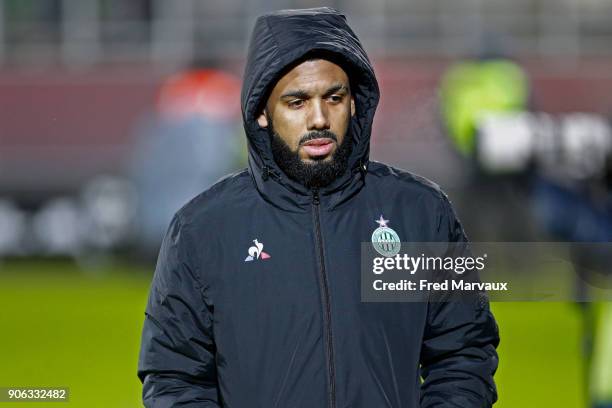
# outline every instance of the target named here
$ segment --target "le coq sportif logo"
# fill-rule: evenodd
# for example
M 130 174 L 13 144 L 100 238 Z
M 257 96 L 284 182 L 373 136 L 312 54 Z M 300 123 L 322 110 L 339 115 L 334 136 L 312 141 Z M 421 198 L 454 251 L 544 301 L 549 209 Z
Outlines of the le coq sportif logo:
M 256 260 L 260 260 L 258 259 L 265 260 L 271 258 L 269 254 L 263 251 L 264 244 L 258 241 L 258 239 L 253 240 L 254 245 L 248 248 L 248 255 L 245 259 L 245 262 L 250 262 Z

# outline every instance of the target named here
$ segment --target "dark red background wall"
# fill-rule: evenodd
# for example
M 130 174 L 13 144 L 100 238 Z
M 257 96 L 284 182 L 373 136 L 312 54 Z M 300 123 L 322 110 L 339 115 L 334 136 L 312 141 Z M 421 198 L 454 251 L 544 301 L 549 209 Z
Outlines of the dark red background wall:
M 35 190 L 52 192 L 73 189 L 95 174 L 102 172 L 119 173 L 126 156 L 130 135 L 138 118 L 151 109 L 157 90 L 166 75 L 150 71 L 150 67 L 130 67 L 119 69 L 102 69 L 77 72 L 50 70 L 42 72 L 0 71 L 0 193 Z M 382 91 L 382 98 L 375 124 L 374 147 L 383 150 L 385 145 L 412 139 L 427 139 L 435 136 L 437 124 L 436 84 L 450 61 L 413 59 L 409 61 L 376 61 L 376 68 Z M 554 113 L 578 111 L 600 113 L 612 117 L 612 60 L 565 61 L 549 60 L 524 60 L 524 64 L 531 78 L 535 102 L 539 110 Z M 240 74 L 240 62 L 232 70 Z

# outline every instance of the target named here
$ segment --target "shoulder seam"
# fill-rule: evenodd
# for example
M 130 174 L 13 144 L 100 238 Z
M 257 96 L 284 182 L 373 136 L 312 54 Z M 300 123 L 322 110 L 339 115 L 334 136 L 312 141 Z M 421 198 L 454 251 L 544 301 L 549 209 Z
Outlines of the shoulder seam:
M 384 171 L 384 174 L 377 173 L 368 168 L 368 173 L 378 177 L 385 176 L 391 176 L 403 183 L 409 184 L 413 183 L 422 187 L 440 200 L 446 200 L 446 194 L 437 183 L 422 176 L 403 169 L 397 168 L 380 162 L 372 161 L 372 162 L 381 167 L 379 169 Z
M 177 212 L 179 216 L 190 208 L 196 200 L 200 199 L 205 196 L 210 194 L 214 191 L 233 180 L 245 177 L 245 175 L 248 175 L 248 169 L 244 168 L 236 172 L 224 176 L 209 187 L 192 198 L 183 205 Z

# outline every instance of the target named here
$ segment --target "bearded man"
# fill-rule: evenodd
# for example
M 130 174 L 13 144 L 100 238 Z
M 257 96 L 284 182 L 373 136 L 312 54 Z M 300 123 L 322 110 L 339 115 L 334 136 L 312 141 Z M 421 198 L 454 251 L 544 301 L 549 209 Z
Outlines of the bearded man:
M 315 407 L 342 408 L 490 407 L 497 398 L 493 375 L 497 367 L 498 329 L 487 303 L 481 296 L 459 302 L 362 302 L 360 280 L 361 243 L 371 241 L 375 228 L 386 228 L 403 241 L 462 243 L 468 241 L 445 194 L 435 184 L 407 172 L 369 160 L 370 133 L 380 93 L 374 71 L 364 50 L 342 14 L 330 8 L 277 11 L 258 18 L 252 35 L 242 88 L 242 109 L 249 150 L 249 168 L 224 179 L 186 204 L 174 217 L 161 248 L 146 311 L 138 374 L 143 383 L 143 400 L 146 407 L 311 408 Z

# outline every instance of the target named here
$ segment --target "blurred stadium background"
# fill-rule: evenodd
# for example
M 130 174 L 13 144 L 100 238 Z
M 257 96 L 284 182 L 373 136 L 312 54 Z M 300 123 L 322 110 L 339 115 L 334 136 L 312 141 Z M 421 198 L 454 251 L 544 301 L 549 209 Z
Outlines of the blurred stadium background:
M 239 109 L 240 78 L 249 33 L 257 15 L 274 9 L 332 6 L 344 11 L 375 64 L 383 95 L 375 123 L 371 156 L 428 177 L 442 186 L 452 199 L 472 241 L 526 241 L 555 240 L 610 241 L 610 118 L 612 114 L 612 1 L 608 0 L 249 0 L 0 0 L 0 386 L 69 386 L 71 407 L 141 407 L 136 364 L 144 308 L 158 244 L 174 210 L 223 175 L 246 164 Z M 596 309 L 571 303 L 497 303 L 493 305 L 501 329 L 498 407 L 588 407 L 612 402 L 611 358 L 605 351 L 612 334 L 602 340 Z M 526 121 L 485 123 L 482 112 L 533 113 Z M 542 149 L 548 153 L 525 153 L 545 121 L 551 143 Z M 491 60 L 510 63 L 488 75 L 479 70 Z M 495 136 L 514 132 L 529 135 L 500 144 Z

